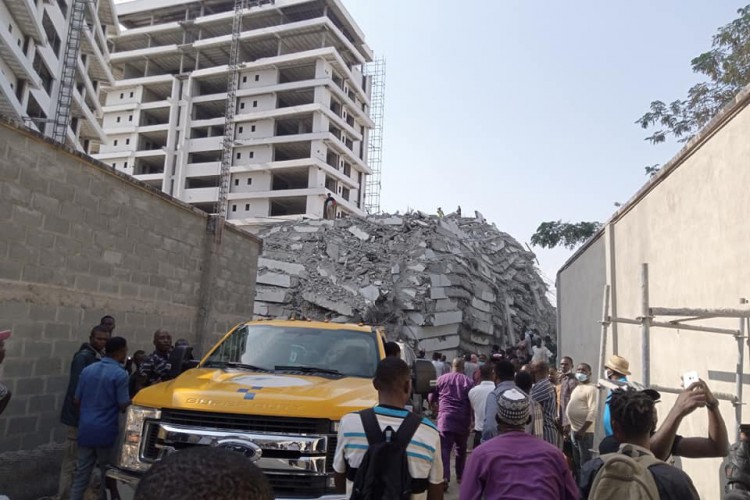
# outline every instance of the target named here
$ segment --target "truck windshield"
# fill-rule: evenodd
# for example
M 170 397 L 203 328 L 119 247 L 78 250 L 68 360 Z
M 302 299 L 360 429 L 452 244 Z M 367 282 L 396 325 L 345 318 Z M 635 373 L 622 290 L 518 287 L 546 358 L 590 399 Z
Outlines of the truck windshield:
M 294 327 L 263 325 L 246 325 L 238 328 L 216 347 L 202 366 L 225 366 L 271 371 L 293 371 L 297 368 L 311 374 L 316 374 L 316 367 L 321 375 L 331 376 L 339 374 L 346 376 L 373 378 L 379 358 L 375 335 L 366 332 L 346 330 L 331 330 L 306 327 Z

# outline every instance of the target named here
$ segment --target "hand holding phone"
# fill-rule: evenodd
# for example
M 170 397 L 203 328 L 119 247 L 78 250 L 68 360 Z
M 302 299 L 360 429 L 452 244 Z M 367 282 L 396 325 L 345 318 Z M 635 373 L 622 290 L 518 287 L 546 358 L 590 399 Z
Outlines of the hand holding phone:
M 697 371 L 687 371 L 682 376 L 682 384 L 684 389 L 688 388 L 694 383 L 700 381 Z

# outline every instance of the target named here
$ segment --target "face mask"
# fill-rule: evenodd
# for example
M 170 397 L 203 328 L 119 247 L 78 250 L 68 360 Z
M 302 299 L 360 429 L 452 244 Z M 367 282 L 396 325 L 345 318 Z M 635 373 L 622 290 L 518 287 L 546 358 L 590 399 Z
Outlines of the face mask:
M 583 383 L 589 380 L 589 376 L 584 373 L 576 373 L 575 376 L 578 381 Z

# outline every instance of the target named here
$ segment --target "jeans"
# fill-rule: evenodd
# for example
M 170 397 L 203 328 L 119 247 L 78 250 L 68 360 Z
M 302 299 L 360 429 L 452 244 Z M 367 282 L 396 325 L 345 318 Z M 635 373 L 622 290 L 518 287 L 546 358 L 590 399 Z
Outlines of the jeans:
M 60 472 L 58 491 L 58 500 L 70 500 L 71 487 L 76 468 L 76 463 L 78 450 L 77 441 L 78 427 L 66 426 L 66 435 L 62 462 Z
M 99 497 L 100 500 L 106 500 L 105 477 L 106 467 L 111 464 L 112 453 L 114 448 L 112 446 L 108 447 L 94 448 L 78 446 L 78 464 L 72 486 L 71 496 L 71 500 L 83 500 L 84 496 L 89 484 L 94 467 L 98 464 L 100 468 L 102 480 L 100 484 Z
M 456 476 L 459 481 L 461 480 L 466 460 L 467 444 L 469 435 L 468 431 L 463 433 L 440 431 L 441 443 L 441 453 L 444 471 L 444 480 L 449 483 L 450 477 L 450 457 L 454 444 L 456 448 L 456 458 L 455 462 Z
M 574 476 L 578 484 L 579 481 L 581 468 L 587 461 L 591 460 L 592 456 L 590 451 L 593 446 L 594 434 L 592 433 L 585 433 L 583 437 L 580 441 L 574 439 L 572 431 L 570 437 L 571 438 L 573 455 Z

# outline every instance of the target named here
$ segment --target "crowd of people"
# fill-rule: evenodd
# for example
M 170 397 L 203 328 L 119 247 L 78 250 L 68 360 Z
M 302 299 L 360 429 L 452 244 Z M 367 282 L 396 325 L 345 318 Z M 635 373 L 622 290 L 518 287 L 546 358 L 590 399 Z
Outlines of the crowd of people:
M 569 499 L 628 498 L 699 499 L 689 475 L 670 463 L 673 457 L 724 457 L 729 451 L 727 430 L 714 395 L 704 381 L 698 380 L 684 389 L 659 426 L 656 409 L 661 394 L 631 381 L 628 360 L 613 354 L 605 364 L 604 380 L 608 387 L 602 416 L 597 416 L 599 386 L 588 363 L 577 363 L 567 355 L 560 359 L 559 370 L 554 367 L 555 349 L 552 343 L 527 334 L 514 348 L 504 350 L 494 345 L 490 354 L 470 354 L 454 358 L 448 367 L 445 356 L 435 352 L 431 359 L 438 375 L 435 389 L 428 399 L 433 418 L 421 417 L 406 409 L 412 395 L 411 368 L 401 359 L 398 343 L 386 343 L 386 358 L 379 363 L 372 383 L 379 394 L 376 407 L 346 415 L 340 420 L 333 464 L 336 489 L 350 498 L 386 498 L 441 499 L 451 486 L 451 456 L 455 456 L 454 472 L 460 499 Z M 170 332 L 158 329 L 153 336 L 154 352 L 137 351 L 129 358 L 127 339 L 113 335 L 116 326 L 114 317 L 105 315 L 71 359 L 69 383 L 61 411 L 61 421 L 68 429 L 57 498 L 82 500 L 97 465 L 102 469 L 98 498 L 120 499 L 117 485 L 102 473 L 112 461 L 119 432 L 119 417 L 139 390 L 175 376 L 173 352 L 190 348 L 183 339 L 173 344 Z M 270 499 L 274 496 L 266 476 L 245 457 L 232 451 L 199 447 L 172 454 L 149 470 L 136 490 L 136 500 L 168 500 L 173 498 Z M 706 411 L 709 431 L 705 437 L 683 437 L 678 432 L 684 417 L 702 408 Z M 594 455 L 594 430 L 599 418 L 605 436 Z M 733 446 L 743 450 L 750 448 L 742 443 Z M 5 352 L 0 340 L 0 363 Z M 0 405 L 7 396 L 0 392 Z M 194 495 L 203 490 L 208 496 Z
M 107 314 L 91 329 L 88 341 L 82 344 L 71 360 L 68 384 L 59 419 L 66 429 L 66 438 L 60 472 L 57 500 L 82 500 L 90 484 L 93 471 L 98 466 L 101 471 L 98 496 L 103 499 L 107 498 L 107 490 L 111 500 L 119 500 L 120 496 L 116 482 L 104 475 L 105 468 L 112 463 L 119 432 L 119 417 L 126 409 L 134 395 L 143 388 L 168 379 L 175 375 L 172 356 L 173 346 L 171 334 L 159 328 L 153 335 L 154 352 L 147 354 L 141 350 L 135 351 L 132 357 L 128 357 L 128 345 L 125 338 L 113 335 L 116 325 L 115 318 Z M 186 340 L 180 339 L 174 345 L 187 345 Z
M 555 355 L 546 341 L 527 335 L 518 345 L 504 351 L 495 345 L 490 357 L 470 353 L 453 359 L 449 369 L 441 353 L 433 353 L 432 362 L 438 374 L 435 391 L 428 397 L 440 439 L 434 460 L 440 457 L 443 492 L 451 488 L 451 455 L 455 457 L 454 471 L 461 499 L 546 498 L 552 499 L 605 498 L 607 491 L 621 491 L 619 498 L 639 498 L 637 491 L 648 492 L 655 499 L 690 499 L 699 497 L 691 480 L 681 469 L 670 464 L 672 457 L 724 457 L 729 449 L 727 431 L 715 398 L 705 382 L 698 381 L 685 388 L 659 426 L 655 406 L 660 399 L 660 393 L 631 381 L 628 360 L 614 354 L 608 361 L 603 376 L 612 388 L 605 394 L 604 415 L 597 416 L 599 384 L 593 377 L 590 363 L 577 363 L 567 355 L 560 359 L 559 370 L 550 364 Z M 703 407 L 707 413 L 709 431 L 706 437 L 682 437 L 677 433 L 683 417 Z M 644 489 L 624 494 L 631 485 L 620 484 L 623 467 L 642 471 Z M 599 417 L 605 437 L 594 454 L 594 431 Z M 473 432 L 472 452 L 468 444 Z

